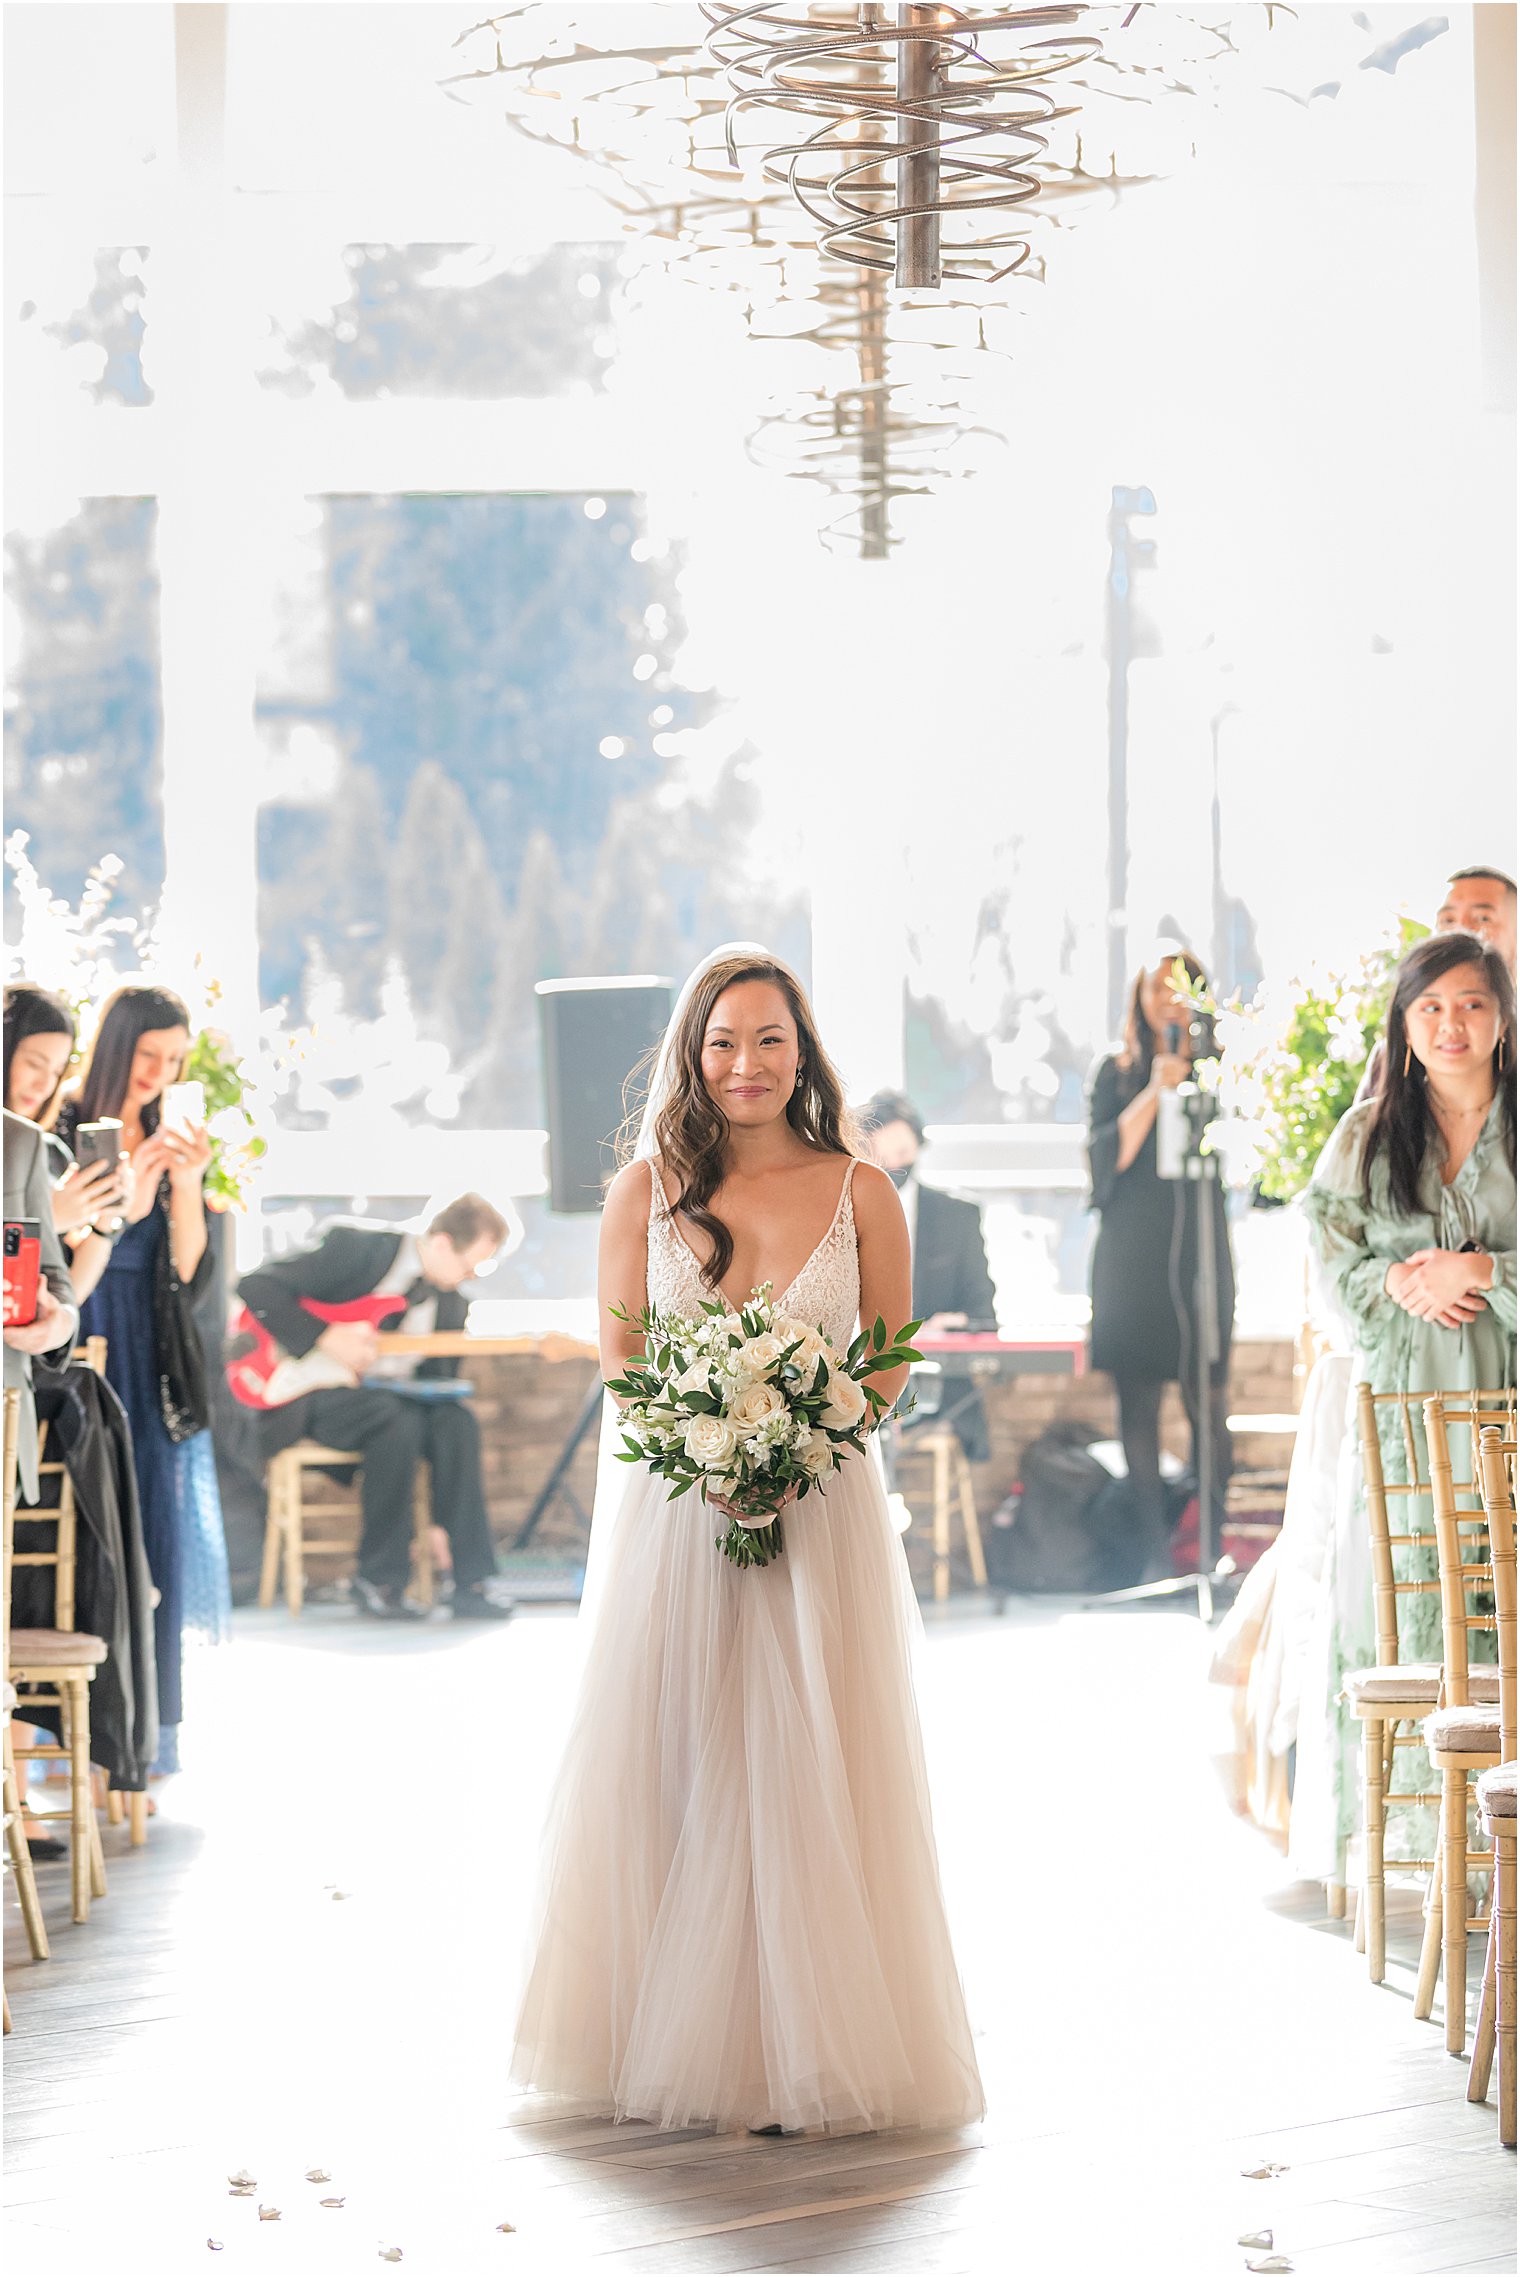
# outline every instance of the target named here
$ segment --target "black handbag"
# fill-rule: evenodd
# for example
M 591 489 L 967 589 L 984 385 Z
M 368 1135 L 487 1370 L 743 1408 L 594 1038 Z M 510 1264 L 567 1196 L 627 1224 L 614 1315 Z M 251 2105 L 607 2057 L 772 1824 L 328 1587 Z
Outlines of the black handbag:
M 161 1415 L 168 1437 L 176 1444 L 189 1439 L 209 1426 L 210 1411 L 204 1352 L 192 1311 L 196 1285 L 201 1277 L 199 1270 L 189 1286 L 181 1281 L 174 1267 L 166 1209 L 163 1236 L 155 1251 L 153 1302 L 155 1361 Z

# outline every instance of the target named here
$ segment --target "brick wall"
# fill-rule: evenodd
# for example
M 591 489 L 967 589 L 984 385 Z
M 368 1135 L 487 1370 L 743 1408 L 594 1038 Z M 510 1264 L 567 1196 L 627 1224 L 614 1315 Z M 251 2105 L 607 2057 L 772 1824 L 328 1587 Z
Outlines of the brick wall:
M 498 1540 L 508 1545 L 555 1461 L 594 1373 L 590 1362 L 503 1358 L 471 1363 L 484 1442 L 487 1499 Z M 1114 1428 L 1113 1394 L 1106 1375 L 1082 1377 L 1029 1376 L 992 1383 L 984 1393 L 993 1452 L 990 1462 L 974 1467 L 978 1506 L 984 1521 L 1006 1493 L 1026 1444 L 1057 1418 L 1078 1418 L 1110 1431 Z M 1296 1407 L 1295 1347 L 1287 1340 L 1237 1342 L 1233 1353 L 1231 1408 L 1238 1413 L 1284 1412 Z M 534 1547 L 569 1557 L 579 1555 L 585 1536 L 574 1518 L 561 1503 L 541 1522 Z M 1280 1436 L 1235 1436 L 1235 1459 L 1241 1468 L 1266 1469 L 1283 1464 L 1287 1444 Z M 583 1442 L 568 1479 L 583 1508 L 589 1512 L 594 1491 L 597 1435 L 594 1427 Z M 1176 1389 L 1168 1391 L 1163 1408 L 1163 1444 L 1185 1457 L 1189 1435 Z M 921 1530 L 916 1526 L 907 1538 L 917 1579 Z M 905 1487 L 910 1504 L 916 1503 L 911 1478 Z

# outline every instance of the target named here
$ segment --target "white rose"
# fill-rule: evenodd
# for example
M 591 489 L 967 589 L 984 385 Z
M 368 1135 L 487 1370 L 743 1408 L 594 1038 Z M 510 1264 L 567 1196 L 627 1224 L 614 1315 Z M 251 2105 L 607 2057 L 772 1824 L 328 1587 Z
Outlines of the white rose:
M 795 1345 L 794 1362 L 808 1372 L 815 1370 L 819 1357 L 828 1357 L 832 1351 L 830 1341 L 817 1329 L 795 1319 L 786 1318 L 777 1321 L 777 1331 L 784 1347 Z
M 854 1429 L 866 1414 L 868 1405 L 864 1390 L 856 1380 L 845 1372 L 836 1370 L 831 1372 L 826 1388 L 826 1401 L 821 1413 L 821 1421 L 831 1428 L 839 1430 Z
M 700 1392 L 708 1390 L 711 1363 L 704 1358 L 693 1363 L 675 1378 L 673 1389 L 678 1392 Z
M 689 1457 L 702 1468 L 710 1470 L 722 1469 L 731 1461 L 739 1446 L 739 1435 L 730 1422 L 722 1416 L 696 1416 L 686 1425 L 684 1436 L 685 1450 Z
M 824 1476 L 834 1468 L 836 1463 L 836 1451 L 832 1443 L 822 1431 L 812 1431 L 808 1434 L 807 1443 L 799 1449 L 800 1458 L 810 1477 L 817 1478 Z
M 741 1344 L 737 1357 L 741 1365 L 756 1379 L 766 1376 L 778 1363 L 785 1348 L 785 1340 L 773 1331 L 766 1331 Z
M 770 1383 L 752 1383 L 731 1402 L 729 1418 L 737 1430 L 747 1438 L 773 1419 L 786 1414 L 786 1402 L 780 1391 Z

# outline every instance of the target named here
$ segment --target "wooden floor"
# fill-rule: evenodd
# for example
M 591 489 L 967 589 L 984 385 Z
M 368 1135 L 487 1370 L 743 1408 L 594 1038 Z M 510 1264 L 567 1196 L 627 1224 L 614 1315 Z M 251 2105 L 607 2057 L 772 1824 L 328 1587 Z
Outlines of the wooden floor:
M 67 1923 L 66 1868 L 43 1873 L 54 1957 L 33 1968 L 7 1894 L 7 2268 L 9 2272 L 368 2271 L 391 2245 L 415 2273 L 620 2272 L 1148 2272 L 1184 2277 L 1245 2269 L 1241 2235 L 1264 2227 L 1303 2277 L 1514 2270 L 1514 2157 L 1497 2149 L 1493 2111 L 1464 2102 L 1465 2070 L 1409 2012 L 1417 1912 L 1396 1907 L 1390 1985 L 1373 1991 L 1344 1927 L 1222 1805 L 1210 1757 L 1222 1704 L 1203 1682 L 1206 1639 L 1180 1611 L 1072 1612 L 1053 1605 L 1003 1620 L 958 1608 L 929 1627 L 920 1674 L 946 1885 L 988 2092 L 988 2121 L 958 2134 L 785 2141 L 569 2122 L 526 2124 L 503 2079 L 537 1822 L 568 1711 L 574 1625 L 546 1611 L 494 1630 L 358 1626 L 345 1609 L 238 1615 L 235 1646 L 192 1663 L 186 1756 L 143 1852 L 107 1833 L 111 1890 L 85 1929 Z M 245 2167 L 258 2178 L 254 2198 L 229 2197 L 226 2176 Z M 1266 2158 L 1287 2170 L 1269 2181 L 1241 2173 Z

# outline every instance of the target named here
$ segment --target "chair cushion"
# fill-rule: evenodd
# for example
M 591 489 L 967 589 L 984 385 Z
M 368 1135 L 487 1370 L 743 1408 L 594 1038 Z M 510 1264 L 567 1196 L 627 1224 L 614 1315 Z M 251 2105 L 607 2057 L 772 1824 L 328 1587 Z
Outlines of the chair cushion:
M 108 1657 L 108 1646 L 103 1640 L 87 1633 L 37 1629 L 13 1629 L 10 1638 L 10 1658 L 13 1671 L 24 1674 L 27 1669 L 42 1667 L 53 1669 L 69 1666 L 97 1666 Z
M 1502 1818 L 1514 1819 L 1517 1814 L 1517 1774 L 1520 1770 L 1520 1764 L 1510 1762 L 1480 1773 L 1477 1783 L 1477 1795 L 1480 1809 L 1489 1819 Z
M 1438 1709 L 1426 1719 L 1424 1727 L 1427 1746 L 1433 1750 L 1460 1753 L 1493 1752 L 1497 1757 L 1500 1747 L 1499 1714 L 1496 1705 L 1473 1704 L 1462 1706 L 1453 1705 Z
M 1356 1669 L 1348 1673 L 1343 1683 L 1347 1698 L 1369 1702 L 1407 1700 L 1426 1702 L 1433 1708 L 1438 1700 L 1441 1675 L 1440 1664 L 1394 1664 Z
M 1442 1671 L 1439 1663 L 1411 1663 L 1361 1668 L 1347 1674 L 1343 1687 L 1348 1698 L 1374 1704 L 1386 1700 L 1428 1701 L 1433 1708 L 1438 1698 Z M 1498 1669 L 1490 1666 L 1469 1669 L 1469 1695 L 1475 1702 L 1496 1703 L 1499 1695 Z

